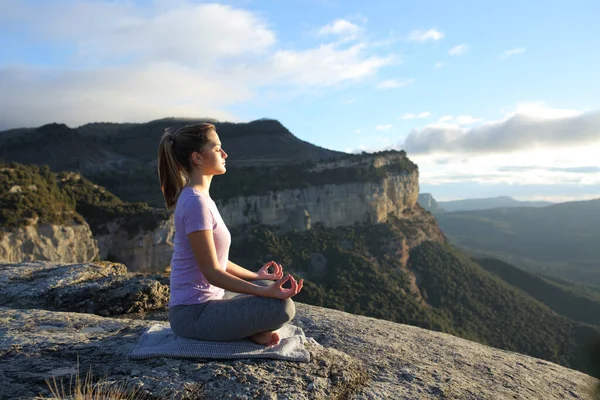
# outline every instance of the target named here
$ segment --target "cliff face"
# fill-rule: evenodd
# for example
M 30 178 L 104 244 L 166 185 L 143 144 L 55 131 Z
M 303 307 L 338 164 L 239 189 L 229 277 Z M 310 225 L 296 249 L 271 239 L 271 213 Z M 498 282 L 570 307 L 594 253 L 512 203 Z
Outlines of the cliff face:
M 420 213 L 414 214 L 418 192 L 418 173 L 395 175 L 376 183 L 356 183 L 280 191 L 264 196 L 237 197 L 226 202 L 216 201 L 221 214 L 228 227 L 233 228 L 246 224 L 253 224 L 257 223 L 274 226 L 283 231 L 295 229 L 302 230 L 310 229 L 310 225 L 318 222 L 330 227 L 368 222 L 372 223 L 385 222 L 390 213 L 399 218 L 419 218 Z M 101 260 L 117 260 L 125 264 L 132 271 L 152 272 L 164 270 L 171 262 L 173 238 L 175 232 L 172 214 L 169 219 L 162 221 L 156 229 L 148 231 L 141 230 L 131 238 L 118 222 L 112 222 L 104 226 L 107 233 L 96 236 Z M 419 237 L 412 241 L 419 243 L 425 238 Z M 437 236 L 429 239 L 438 240 Z
M 255 223 L 280 226 L 284 229 L 309 229 L 311 224 L 319 222 L 331 227 L 361 223 L 377 223 L 386 221 L 390 213 L 401 218 L 404 211 L 413 209 L 417 201 L 419 191 L 418 178 L 418 170 L 410 173 L 391 175 L 379 182 L 367 182 L 331 185 L 298 189 L 286 190 L 263 196 L 236 197 L 226 202 L 218 202 L 220 212 L 225 222 L 231 226 Z
M 419 194 L 418 199 L 419 204 L 425 209 L 433 213 L 436 212 L 443 212 L 444 210 L 434 198 L 431 194 L 427 193 L 422 193 L 424 194 Z
M 66 225 L 39 224 L 35 222 L 27 226 L 3 231 L 0 237 L 0 260 L 8 262 L 14 262 L 38 260 L 69 262 L 88 262 L 94 259 L 98 254 L 98 248 L 88 224 Z
M 98 243 L 100 260 L 113 259 L 125 264 L 132 271 L 148 272 L 164 270 L 170 263 L 173 250 L 173 239 L 175 231 L 172 214 L 169 219 L 160 222 L 156 229 L 147 231 L 143 230 L 140 231 L 131 238 L 125 229 L 117 222 L 112 222 L 103 226 L 108 233 L 96 236 Z

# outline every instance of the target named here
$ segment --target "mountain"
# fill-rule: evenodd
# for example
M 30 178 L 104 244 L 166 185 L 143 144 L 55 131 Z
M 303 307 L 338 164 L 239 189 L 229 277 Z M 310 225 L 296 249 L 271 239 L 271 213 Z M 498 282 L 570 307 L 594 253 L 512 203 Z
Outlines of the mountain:
M 208 119 L 184 119 L 166 118 L 145 123 L 136 124 L 96 123 L 84 125 L 78 128 L 71 128 L 63 124 L 49 124 L 33 129 L 17 129 L 0 133 L 0 160 L 18 162 L 24 164 L 48 165 L 54 172 L 67 171 L 77 171 L 92 181 L 105 187 L 123 200 L 133 202 L 145 202 L 155 207 L 162 207 L 164 202 L 159 188 L 156 167 L 158 143 L 166 128 L 200 122 L 209 122 L 214 124 L 228 155 L 228 170 L 240 169 L 240 174 L 249 175 L 276 166 L 331 160 L 348 155 L 341 152 L 325 149 L 301 140 L 276 120 L 262 119 L 246 123 L 220 122 Z M 227 179 L 236 174 L 231 173 Z
M 474 211 L 463 211 L 435 214 L 440 227 L 452 243 L 478 257 L 486 257 L 499 258 L 519 267 L 552 275 L 568 280 L 600 285 L 600 207 L 600 199 L 563 203 L 537 208 L 508 208 Z
M 474 260 L 486 270 L 492 273 L 511 285 L 518 288 L 546 305 L 559 314 L 576 321 L 600 326 L 600 288 L 581 284 L 576 284 L 556 278 L 553 279 L 528 272 L 499 260 L 486 258 Z
M 445 211 L 451 212 L 456 211 L 482 210 L 498 208 L 525 207 L 542 207 L 554 204 L 550 202 L 536 201 L 519 201 L 507 196 L 500 196 L 498 197 L 486 198 L 443 201 L 438 202 L 438 206 Z
M 86 173 L 102 170 L 116 170 L 125 165 L 133 165 L 144 166 L 155 161 L 159 141 L 166 128 L 201 122 L 213 122 L 229 156 L 228 163 L 233 166 L 244 165 L 276 165 L 335 158 L 345 153 L 325 149 L 301 140 L 295 136 L 278 121 L 267 119 L 262 119 L 246 123 L 219 122 L 207 119 L 186 119 L 166 118 L 145 123 L 133 124 L 99 123 L 87 124 L 77 128 L 70 128 L 64 124 L 52 123 L 33 129 L 18 129 L 0 132 L 0 159 L 28 164 L 48 164 L 53 171 L 68 170 L 75 170 Z M 39 148 L 44 148 L 43 162 L 40 162 Z
M 427 193 L 420 193 L 418 199 L 419 204 L 426 210 L 433 213 L 444 212 L 447 211 L 441 207 L 439 202 L 437 202 L 431 194 Z
M 434 217 L 418 205 L 418 167 L 401 151 L 353 155 L 331 153 L 298 140 L 271 121 L 258 121 L 261 131 L 243 136 L 249 125 L 237 125 L 238 130 L 221 129 L 231 140 L 246 164 L 235 167 L 215 179 L 211 191 L 233 236 L 230 260 L 255 270 L 270 259 L 279 260 L 287 270 L 307 280 L 298 301 L 448 333 L 485 344 L 538 357 L 583 371 L 591 371 L 588 345 L 598 332 L 596 327 L 561 316 L 535 298 L 487 271 L 467 256 L 448 244 Z M 46 166 L 42 175 L 53 191 L 56 210 L 68 210 L 88 220 L 100 247 L 109 245 L 111 249 L 127 249 L 128 253 L 109 252 L 118 261 L 156 257 L 157 248 L 168 254 L 173 217 L 168 213 L 160 214 L 146 204 L 160 196 L 153 164 L 157 146 L 142 138 L 156 138 L 168 120 L 148 125 L 97 125 L 73 132 L 58 126 L 61 135 L 75 137 L 135 160 L 138 169 L 110 166 L 111 170 L 95 171 L 88 166 L 85 172 L 67 172 L 54 176 Z M 3 169 L 19 187 L 21 191 L 0 194 L 11 201 L 3 214 L 8 221 L 14 211 L 38 216 L 38 230 L 44 231 L 42 223 L 66 224 L 52 213 L 45 213 L 29 195 L 29 175 L 39 174 L 33 165 L 29 169 L 11 164 Z M 291 155 L 286 164 L 277 164 L 281 159 L 271 158 L 273 165 L 267 168 L 251 164 L 261 160 L 256 153 L 242 150 L 245 139 L 249 150 L 259 141 L 283 143 L 281 153 Z M 32 228 L 28 222 L 16 217 L 13 226 L 4 228 L 6 237 Z M 22 155 L 30 154 L 29 146 L 19 147 L 13 142 L 13 150 Z M 121 141 L 122 148 L 106 146 L 111 137 Z M 142 231 L 137 237 L 123 234 L 131 228 Z M 102 224 L 113 224 L 106 234 Z M 85 160 L 73 156 L 72 160 L 85 164 Z M 50 162 L 57 163 L 56 157 L 49 157 Z M 43 162 L 43 152 L 36 162 Z
M 232 247 L 231 257 L 237 264 L 258 266 L 265 260 L 280 260 L 286 269 L 305 280 L 305 289 L 296 297 L 300 302 L 393 321 L 448 333 L 491 346 L 522 353 L 586 371 L 589 361 L 588 346 L 598 334 L 598 329 L 586 323 L 576 322 L 557 313 L 524 291 L 502 280 L 459 251 L 439 241 L 425 241 L 415 246 L 406 246 L 403 253 L 396 244 L 406 242 L 412 229 L 421 229 L 419 224 L 409 225 L 404 221 L 391 218 L 384 224 L 331 228 L 319 226 L 306 232 L 292 232 L 278 236 L 267 228 L 256 229 L 244 242 Z

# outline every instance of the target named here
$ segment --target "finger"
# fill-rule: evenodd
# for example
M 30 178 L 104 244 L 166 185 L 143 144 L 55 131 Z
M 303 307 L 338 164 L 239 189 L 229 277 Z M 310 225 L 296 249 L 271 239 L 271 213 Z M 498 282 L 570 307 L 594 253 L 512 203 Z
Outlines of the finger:
M 269 269 L 273 264 L 277 264 L 273 261 L 269 261 L 269 262 L 265 264 L 266 269 L 267 273 Z
M 295 279 L 290 275 L 291 286 L 290 289 L 291 293 L 294 294 L 296 293 L 297 285 L 297 283 Z
M 269 263 L 267 263 L 263 265 L 260 270 L 266 273 L 268 273 L 268 271 Z
M 276 284 L 278 288 L 281 288 L 283 284 L 289 280 L 291 276 L 291 275 L 288 274 L 278 280 L 275 284 Z
M 273 271 L 277 274 L 282 272 L 282 268 L 280 264 L 275 263 L 275 271 Z
M 298 288 L 297 289 L 296 294 L 299 293 L 303 286 L 303 280 L 302 278 L 299 282 Z

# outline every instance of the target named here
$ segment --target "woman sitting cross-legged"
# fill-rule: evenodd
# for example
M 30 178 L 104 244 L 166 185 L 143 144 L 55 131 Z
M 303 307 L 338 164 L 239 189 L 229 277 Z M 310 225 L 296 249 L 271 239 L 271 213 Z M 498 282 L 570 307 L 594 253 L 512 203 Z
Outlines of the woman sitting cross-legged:
M 171 262 L 169 316 L 172 330 L 180 336 L 202 340 L 219 341 L 229 341 L 248 338 L 259 344 L 276 345 L 280 339 L 275 331 L 295 316 L 295 307 L 291 298 L 302 289 L 303 280 L 296 281 L 290 274 L 283 276 L 282 266 L 273 261 L 267 263 L 257 272 L 252 272 L 228 260 L 231 236 L 209 192 L 212 176 L 226 173 L 225 160 L 227 156 L 214 126 L 205 122 L 176 129 L 167 129 L 160 142 L 158 153 L 158 170 L 161 189 L 168 209 L 175 208 L 174 217 L 175 227 L 174 250 Z M 240 294 L 233 297 L 224 296 L 225 290 Z M 290 288 L 282 287 L 289 280 Z

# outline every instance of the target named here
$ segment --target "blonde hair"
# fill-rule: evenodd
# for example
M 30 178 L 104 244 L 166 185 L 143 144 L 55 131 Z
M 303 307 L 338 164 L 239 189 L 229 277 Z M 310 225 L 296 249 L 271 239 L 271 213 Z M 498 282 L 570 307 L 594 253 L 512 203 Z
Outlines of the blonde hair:
M 189 182 L 191 173 L 190 156 L 193 152 L 202 152 L 209 139 L 209 134 L 216 131 L 215 126 L 208 123 L 200 123 L 176 128 L 172 127 L 166 129 L 160 141 L 158 151 L 158 175 L 161 189 L 167 209 L 173 208 L 185 184 Z

